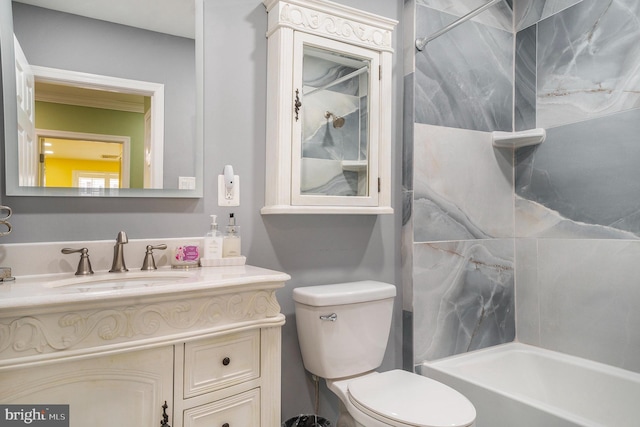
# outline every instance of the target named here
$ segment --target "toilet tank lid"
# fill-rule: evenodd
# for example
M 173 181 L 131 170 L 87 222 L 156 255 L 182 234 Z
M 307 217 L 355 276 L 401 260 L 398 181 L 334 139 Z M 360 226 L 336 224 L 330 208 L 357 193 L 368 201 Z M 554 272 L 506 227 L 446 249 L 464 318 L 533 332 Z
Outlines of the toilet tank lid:
M 293 290 L 293 298 L 296 302 L 312 306 L 325 306 L 349 304 L 392 298 L 396 296 L 396 290 L 395 286 L 390 284 L 371 280 L 351 282 L 303 287 L 298 287 Z

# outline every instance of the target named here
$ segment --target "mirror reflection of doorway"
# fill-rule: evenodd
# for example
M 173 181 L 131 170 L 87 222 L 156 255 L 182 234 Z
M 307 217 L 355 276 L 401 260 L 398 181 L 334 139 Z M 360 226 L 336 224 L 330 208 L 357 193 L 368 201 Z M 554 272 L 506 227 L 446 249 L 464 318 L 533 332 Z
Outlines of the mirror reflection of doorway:
M 16 64 L 18 95 L 18 100 L 24 99 L 24 106 L 20 105 L 19 111 L 24 110 L 24 120 L 18 122 L 19 133 L 18 162 L 19 186 L 28 186 L 78 188 L 74 184 L 53 185 L 46 181 L 44 171 L 40 170 L 40 155 L 44 154 L 44 149 L 38 149 L 38 139 L 33 137 L 35 127 L 55 131 L 109 133 L 109 135 L 126 135 L 130 141 L 126 154 L 127 175 L 119 178 L 119 188 L 163 188 L 164 150 L 164 84 L 153 83 L 29 65 L 16 39 L 14 38 L 16 54 Z M 131 163 L 133 167 L 131 176 L 128 168 Z M 72 137 L 67 139 L 83 139 Z
M 37 131 L 39 151 L 39 184 L 44 187 L 72 187 L 88 189 L 105 188 L 129 188 L 129 161 L 128 157 L 130 141 L 128 137 L 120 136 L 88 134 L 81 134 L 72 132 L 48 131 Z

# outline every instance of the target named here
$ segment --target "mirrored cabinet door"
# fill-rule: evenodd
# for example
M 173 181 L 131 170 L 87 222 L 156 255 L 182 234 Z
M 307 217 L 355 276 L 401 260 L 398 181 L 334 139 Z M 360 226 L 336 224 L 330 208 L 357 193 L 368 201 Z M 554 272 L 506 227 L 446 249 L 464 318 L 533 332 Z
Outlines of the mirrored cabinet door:
M 261 210 L 261 214 L 382 214 L 393 213 L 391 206 L 391 112 L 392 36 L 396 21 L 326 0 L 264 0 L 268 16 L 268 41 L 265 205 Z
M 298 106 L 293 128 L 292 169 L 292 205 L 333 205 L 376 206 L 378 202 L 377 167 L 378 131 L 371 132 L 371 123 L 378 123 L 379 69 L 378 55 L 373 51 L 303 33 L 295 33 L 294 57 L 303 59 L 294 63 L 294 82 L 296 102 Z

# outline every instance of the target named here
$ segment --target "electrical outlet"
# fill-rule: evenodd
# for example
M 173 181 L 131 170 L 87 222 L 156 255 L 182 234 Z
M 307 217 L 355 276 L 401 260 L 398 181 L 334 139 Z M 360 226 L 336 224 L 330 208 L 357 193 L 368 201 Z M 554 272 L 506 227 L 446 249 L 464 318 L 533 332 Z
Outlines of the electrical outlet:
M 233 185 L 232 189 L 228 192 L 226 188 L 225 183 L 224 175 L 218 175 L 218 205 L 223 207 L 226 206 L 239 206 L 240 202 L 239 189 L 239 176 L 234 174 Z

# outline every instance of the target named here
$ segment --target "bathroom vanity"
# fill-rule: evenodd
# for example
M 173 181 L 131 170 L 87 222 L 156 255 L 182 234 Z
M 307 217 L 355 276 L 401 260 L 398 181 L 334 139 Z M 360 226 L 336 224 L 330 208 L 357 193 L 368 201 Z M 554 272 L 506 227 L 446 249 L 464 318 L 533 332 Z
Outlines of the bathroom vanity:
M 68 274 L 24 276 L 0 286 L 0 403 L 5 404 L 68 404 L 71 427 L 94 426 L 162 426 L 185 427 L 216 426 L 241 427 L 252 426 L 275 427 L 280 425 L 281 327 L 285 321 L 274 293 L 291 277 L 286 274 L 251 266 L 198 268 L 186 271 L 163 269 L 147 272 L 133 271 L 118 273 L 99 272 L 90 276 Z

